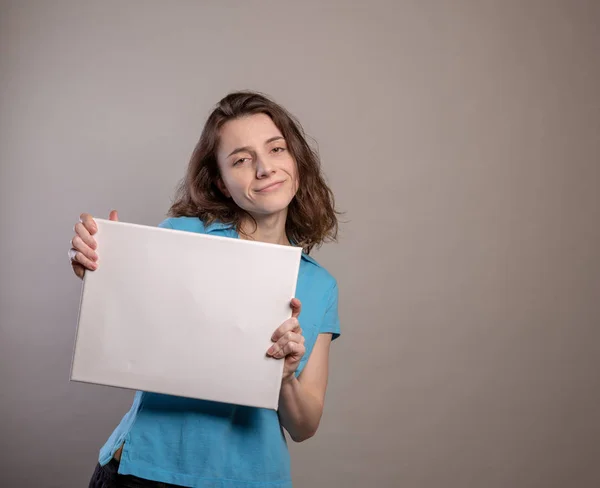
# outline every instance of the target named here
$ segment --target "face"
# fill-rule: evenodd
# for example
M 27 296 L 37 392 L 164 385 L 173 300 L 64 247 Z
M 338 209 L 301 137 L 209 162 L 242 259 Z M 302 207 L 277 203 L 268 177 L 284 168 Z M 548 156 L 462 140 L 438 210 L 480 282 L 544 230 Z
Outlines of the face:
M 220 134 L 220 143 L 217 153 L 217 158 L 222 180 L 218 183 L 221 191 L 243 209 L 258 219 L 273 215 L 287 212 L 287 208 L 298 190 L 297 166 L 280 131 L 267 114 L 255 114 L 228 121 L 222 126 Z

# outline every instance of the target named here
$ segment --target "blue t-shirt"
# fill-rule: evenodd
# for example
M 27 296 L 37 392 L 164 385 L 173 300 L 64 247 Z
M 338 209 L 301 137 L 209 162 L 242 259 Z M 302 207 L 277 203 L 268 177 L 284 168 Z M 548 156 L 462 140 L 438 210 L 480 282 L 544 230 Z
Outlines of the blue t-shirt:
M 135 395 L 132 406 L 100 451 L 99 462 L 103 465 L 109 462 L 118 448 L 124 443 L 119 470 L 120 474 L 131 474 L 142 478 L 190 487 L 207 488 L 240 488 L 257 487 L 291 488 L 290 461 L 285 437 L 276 411 L 267 409 L 234 405 L 139 391 Z M 319 333 L 331 333 L 334 340 L 340 333 L 338 310 L 338 292 L 336 280 L 311 257 L 302 253 L 295 296 L 303 303 L 299 319 L 305 339 L 306 352 L 299 365 L 296 375 L 300 374 L 310 355 Z M 191 217 L 167 218 L 158 227 L 237 238 L 237 232 L 228 225 L 217 223 L 205 226 L 200 219 Z M 273 323 L 273 331 L 279 325 Z

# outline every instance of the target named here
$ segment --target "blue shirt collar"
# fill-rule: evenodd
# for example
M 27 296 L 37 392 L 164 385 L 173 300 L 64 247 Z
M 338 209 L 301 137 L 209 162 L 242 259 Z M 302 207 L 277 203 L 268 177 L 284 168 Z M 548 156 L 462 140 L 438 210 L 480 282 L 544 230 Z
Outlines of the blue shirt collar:
M 210 233 L 217 232 L 223 230 L 231 230 L 235 231 L 235 230 L 232 224 L 231 224 L 224 223 L 216 221 L 218 222 L 214 222 L 204 228 L 206 233 Z M 236 234 L 237 236 L 237 231 Z

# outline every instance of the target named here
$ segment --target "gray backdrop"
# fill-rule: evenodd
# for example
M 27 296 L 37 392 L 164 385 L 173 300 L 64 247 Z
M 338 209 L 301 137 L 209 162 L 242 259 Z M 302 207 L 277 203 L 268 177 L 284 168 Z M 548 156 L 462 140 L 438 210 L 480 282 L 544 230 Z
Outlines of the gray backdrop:
M 316 438 L 292 447 L 295 487 L 599 487 L 600 423 L 600 161 L 600 3 L 595 1 L 475 1 L 329 2 L 141 1 L 16 1 L 1 1 L 0 20 L 1 299 L 0 306 L 0 484 L 4 487 L 85 487 L 100 447 L 131 403 L 131 392 L 68 382 L 80 289 L 66 258 L 73 225 L 82 210 L 104 217 L 115 207 L 124 221 L 155 225 L 163 218 L 210 107 L 230 90 L 245 88 L 263 90 L 294 112 L 318 143 L 327 175 L 346 220 L 338 244 L 326 246 L 315 255 L 339 280 L 343 336 L 333 347 L 330 384 L 323 421 Z

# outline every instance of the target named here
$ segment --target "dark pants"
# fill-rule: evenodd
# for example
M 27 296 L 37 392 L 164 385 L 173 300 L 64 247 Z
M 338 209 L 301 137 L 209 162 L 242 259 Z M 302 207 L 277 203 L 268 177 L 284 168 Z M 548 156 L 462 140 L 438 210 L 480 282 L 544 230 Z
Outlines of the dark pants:
M 89 488 L 175 488 L 177 485 L 148 480 L 129 475 L 122 475 L 118 474 L 119 462 L 113 458 L 106 466 L 97 465 L 90 481 Z

